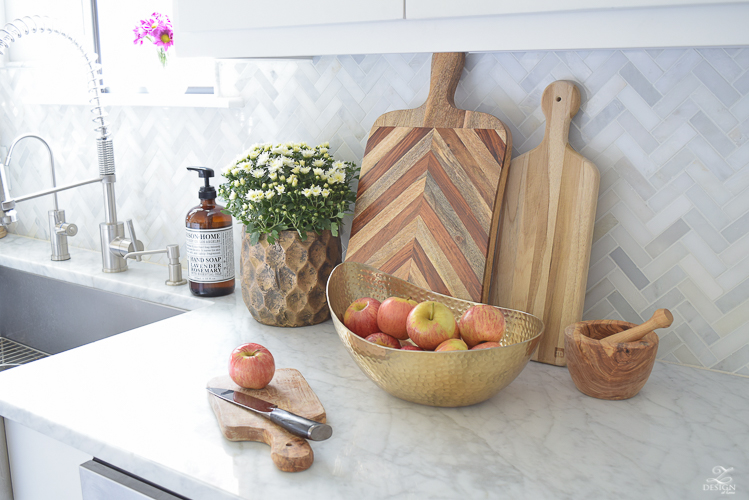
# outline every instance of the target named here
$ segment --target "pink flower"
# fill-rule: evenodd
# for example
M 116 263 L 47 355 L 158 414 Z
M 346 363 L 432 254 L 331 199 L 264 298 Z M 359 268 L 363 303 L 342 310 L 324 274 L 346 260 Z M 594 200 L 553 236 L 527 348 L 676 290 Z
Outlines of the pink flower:
M 174 44 L 174 36 L 172 24 L 168 16 L 166 15 L 154 12 L 150 18 L 142 20 L 133 30 L 135 37 L 134 44 L 142 45 L 145 39 L 157 46 L 157 54 L 162 65 L 166 67 L 167 57 L 166 51 Z
M 153 13 L 150 18 L 142 20 L 139 23 L 133 30 L 135 37 L 134 44 L 138 44 L 142 45 L 145 39 L 164 49 L 166 49 L 173 44 L 173 28 L 170 20 L 168 16 L 160 13 Z
M 161 25 L 153 31 L 154 40 L 154 44 L 162 48 L 166 51 L 171 46 L 174 44 L 174 38 L 173 31 L 170 26 L 165 25 Z

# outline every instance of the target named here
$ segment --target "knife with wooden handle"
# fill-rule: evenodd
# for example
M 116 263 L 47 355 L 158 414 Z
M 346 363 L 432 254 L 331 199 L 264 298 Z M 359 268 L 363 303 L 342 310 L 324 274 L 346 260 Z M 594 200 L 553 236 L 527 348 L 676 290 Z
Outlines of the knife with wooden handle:
M 261 415 L 293 434 L 300 437 L 316 441 L 324 441 L 332 436 L 332 427 L 326 424 L 310 420 L 280 408 L 276 405 L 241 392 L 225 389 L 208 387 L 207 390 L 215 396 L 221 399 Z

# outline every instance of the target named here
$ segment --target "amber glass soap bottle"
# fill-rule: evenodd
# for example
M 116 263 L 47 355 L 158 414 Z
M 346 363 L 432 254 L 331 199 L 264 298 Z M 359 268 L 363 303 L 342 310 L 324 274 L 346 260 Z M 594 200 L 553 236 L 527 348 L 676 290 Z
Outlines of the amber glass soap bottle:
M 234 292 L 235 286 L 232 216 L 221 212 L 225 208 L 216 204 L 216 190 L 210 183 L 210 178 L 214 176 L 213 169 L 202 167 L 188 167 L 188 170 L 195 171 L 206 181 L 199 191 L 200 204 L 190 209 L 186 217 L 186 250 L 188 266 L 188 279 L 191 292 L 195 295 L 203 297 L 214 297 L 226 295 Z

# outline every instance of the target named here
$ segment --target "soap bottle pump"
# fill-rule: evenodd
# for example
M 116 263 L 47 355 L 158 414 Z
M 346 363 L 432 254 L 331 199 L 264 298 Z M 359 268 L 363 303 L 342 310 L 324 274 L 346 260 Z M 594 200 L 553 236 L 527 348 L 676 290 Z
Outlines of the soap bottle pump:
M 214 170 L 204 167 L 187 167 L 188 170 L 197 172 L 200 178 L 205 179 L 205 185 L 199 189 L 200 204 L 190 209 L 186 217 L 186 249 L 188 268 L 187 276 L 191 292 L 195 295 L 205 297 L 216 297 L 233 293 L 235 288 L 234 253 L 232 219 L 231 215 L 223 213 L 224 207 L 215 204 L 216 190 L 210 183 L 210 178 L 214 176 Z

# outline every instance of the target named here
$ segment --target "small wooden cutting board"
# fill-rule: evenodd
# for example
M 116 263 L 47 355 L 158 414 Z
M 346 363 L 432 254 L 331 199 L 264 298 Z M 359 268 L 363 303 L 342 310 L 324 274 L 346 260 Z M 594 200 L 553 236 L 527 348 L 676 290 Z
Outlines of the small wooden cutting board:
M 223 435 L 230 441 L 254 441 L 266 443 L 271 446 L 271 458 L 279 469 L 286 472 L 295 472 L 308 469 L 313 464 L 314 454 L 307 440 L 293 435 L 264 417 L 223 400 L 207 392 L 210 404 L 214 412 Z M 259 390 L 244 389 L 234 383 L 228 375 L 212 378 L 206 386 L 240 391 L 272 403 L 283 409 L 309 419 L 322 423 L 326 423 L 326 413 L 320 401 L 299 371 L 295 369 L 285 368 L 276 370 L 274 377 L 268 386 Z
M 455 107 L 454 96 L 464 65 L 465 53 L 435 53 L 432 58 L 430 91 L 426 102 L 419 108 L 386 113 L 376 120 L 370 132 L 361 169 L 354 217 L 346 260 L 365 263 L 424 288 L 462 299 L 484 302 L 488 300 L 500 207 L 512 147 L 510 132 L 499 119 L 486 113 L 463 110 Z
M 599 186 L 599 173 L 595 165 L 575 151 L 568 143 L 570 123 L 580 106 L 580 93 L 572 82 L 557 81 L 550 84 L 543 93 L 541 106 L 546 118 L 545 137 L 536 148 L 512 160 L 502 209 L 495 276 L 492 284 L 490 304 L 527 312 L 543 319 L 545 329 L 533 360 L 561 366 L 567 365 L 564 350 L 564 328 L 581 320 L 583 310 Z

